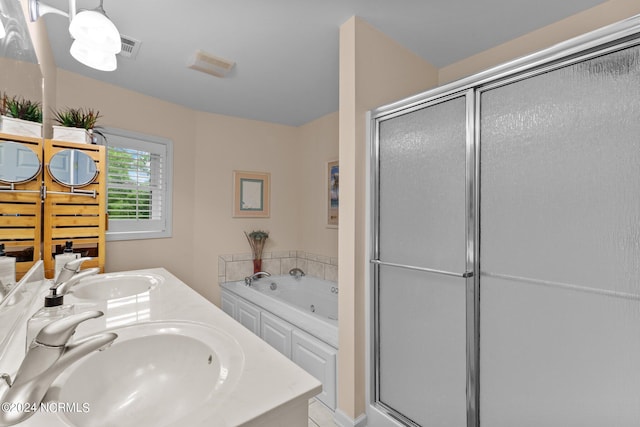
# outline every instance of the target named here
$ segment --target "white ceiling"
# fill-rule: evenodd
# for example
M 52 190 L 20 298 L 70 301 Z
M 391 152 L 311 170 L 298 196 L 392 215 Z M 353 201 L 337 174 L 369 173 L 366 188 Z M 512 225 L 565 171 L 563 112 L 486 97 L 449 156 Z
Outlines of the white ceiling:
M 352 16 L 357 15 L 435 66 L 442 67 L 604 2 L 604 0 L 200 0 L 169 1 L 164 0 L 104 0 L 104 9 L 122 34 L 143 41 L 136 59 L 118 58 L 118 69 L 113 72 L 98 72 L 76 62 L 69 54 L 71 40 L 67 30 L 69 21 L 62 16 L 49 14 L 45 17 L 56 63 L 61 68 L 197 110 L 297 126 L 338 110 L 338 87 L 339 27 Z M 218 78 L 186 68 L 189 57 L 198 49 L 236 62 L 236 66 L 226 78 Z M 68 0 L 41 0 L 47 4 L 68 11 Z M 78 10 L 98 6 L 99 0 L 77 0 Z

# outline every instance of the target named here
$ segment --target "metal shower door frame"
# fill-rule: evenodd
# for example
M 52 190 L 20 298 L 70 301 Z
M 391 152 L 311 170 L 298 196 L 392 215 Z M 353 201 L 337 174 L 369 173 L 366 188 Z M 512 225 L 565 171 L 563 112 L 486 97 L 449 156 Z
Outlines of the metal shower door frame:
M 369 298 L 366 306 L 369 311 L 370 326 L 368 335 L 369 367 L 368 406 L 388 417 L 409 426 L 418 426 L 414 422 L 379 401 L 379 358 L 378 291 L 380 265 L 386 265 L 466 278 L 466 299 L 467 427 L 480 427 L 480 277 L 480 195 L 480 117 L 482 92 L 599 56 L 640 44 L 640 14 L 602 28 L 463 79 L 379 108 L 369 112 L 367 127 L 369 138 L 370 221 L 369 254 L 370 281 L 367 285 Z M 462 96 L 466 97 L 466 245 L 466 271 L 461 273 L 387 263 L 379 260 L 379 125 L 383 121 Z

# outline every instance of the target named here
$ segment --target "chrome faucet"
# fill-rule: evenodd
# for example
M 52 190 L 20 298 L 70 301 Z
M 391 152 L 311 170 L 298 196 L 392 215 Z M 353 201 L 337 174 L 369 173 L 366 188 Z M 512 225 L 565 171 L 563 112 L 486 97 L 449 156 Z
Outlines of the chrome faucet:
M 55 281 L 55 285 L 61 284 L 67 281 L 77 274 L 80 270 L 82 263 L 92 259 L 91 257 L 83 257 L 67 262 L 60 271 Z
M 250 286 L 253 282 L 253 281 L 258 279 L 261 277 L 267 277 L 271 276 L 271 274 L 267 272 L 261 271 L 257 272 L 250 276 L 245 277 L 244 282 L 245 280 L 245 285 Z
M 70 278 L 62 282 L 56 279 L 56 283 L 49 288 L 52 292 L 53 295 L 64 295 L 68 293 L 71 288 L 75 285 L 81 280 L 89 276 L 99 273 L 100 269 L 98 268 L 91 268 L 78 272 L 74 273 Z M 60 276 L 62 276 L 63 267 Z M 65 268 L 66 267 L 69 263 L 65 264 Z
M 16 304 L 20 299 L 20 295 L 12 292 L 14 285 L 8 284 L 4 284 L 0 280 L 0 302 L 3 302 L 7 298 L 9 298 L 5 304 L 7 306 L 11 306 Z
M 9 292 L 9 286 L 5 286 L 0 279 L 0 300 L 1 302 L 4 298 Z
M 299 268 L 295 267 L 297 268 L 292 268 L 289 272 L 290 275 L 295 277 L 296 279 L 300 279 L 300 277 L 305 276 L 305 275 L 304 271 Z
M 114 333 L 103 333 L 87 337 L 71 344 L 67 343 L 81 322 L 104 315 L 102 311 L 90 311 L 69 316 L 51 323 L 42 328 L 27 351 L 13 383 L 8 374 L 1 374 L 0 378 L 5 380 L 9 388 L 0 399 L 3 404 L 3 409 L 0 413 L 0 426 L 10 426 L 20 423 L 33 415 L 34 411 L 24 411 L 25 407 L 37 409 L 52 383 L 62 371 L 78 360 L 97 350 L 101 350 L 108 347 L 118 336 Z M 8 408 L 14 410 L 4 410 Z

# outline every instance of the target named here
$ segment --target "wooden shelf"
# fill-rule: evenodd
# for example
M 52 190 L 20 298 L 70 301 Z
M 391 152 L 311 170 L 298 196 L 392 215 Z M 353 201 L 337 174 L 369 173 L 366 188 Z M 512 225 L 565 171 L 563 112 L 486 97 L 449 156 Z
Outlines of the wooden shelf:
M 35 191 L 31 193 L 7 192 L 0 191 L 0 243 L 4 243 L 7 255 L 19 255 L 16 265 L 17 280 L 19 280 L 41 256 L 42 214 L 42 203 L 39 191 L 41 187 L 42 177 L 42 172 L 38 177 L 27 183 L 13 185 L 16 190 L 22 190 Z M 0 133 L 0 141 L 10 141 L 19 143 L 33 150 L 42 165 L 43 152 L 42 147 L 42 139 L 38 138 L 24 137 L 8 134 Z
M 44 150 L 45 170 L 52 156 L 63 149 L 75 149 L 83 151 L 95 161 L 98 169 L 98 174 L 95 182 L 81 189 L 96 192 L 96 198 L 84 195 L 75 195 L 71 193 L 69 188 L 54 181 L 48 172 L 44 172 L 44 183 L 47 193 L 44 204 L 44 237 L 43 256 L 46 277 L 50 278 L 54 277 L 55 258 L 56 249 L 63 247 L 66 241 L 72 241 L 74 249 L 90 252 L 94 259 L 83 264 L 83 268 L 99 267 L 102 272 L 105 264 L 106 202 L 106 154 L 104 146 L 49 140 L 45 140 Z M 63 192 L 69 194 L 52 194 L 48 192 Z

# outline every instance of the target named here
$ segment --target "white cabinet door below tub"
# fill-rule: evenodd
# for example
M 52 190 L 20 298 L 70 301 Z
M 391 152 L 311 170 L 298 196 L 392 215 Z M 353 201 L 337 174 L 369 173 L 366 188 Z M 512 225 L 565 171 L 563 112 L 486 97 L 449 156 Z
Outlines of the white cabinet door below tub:
M 236 320 L 255 334 L 260 336 L 260 309 L 254 305 L 238 297 L 236 307 Z
M 302 368 L 322 382 L 323 386 L 323 391 L 315 397 L 333 410 L 336 406 L 336 349 L 305 333 L 295 330 L 292 333 L 292 355 L 291 359 Z
M 263 311 L 261 315 L 261 338 L 288 358 L 291 359 L 291 340 L 293 327 L 288 323 L 268 313 Z
M 236 313 L 237 297 L 236 297 L 227 291 L 223 290 L 221 294 L 221 307 L 224 312 L 230 316 L 235 319 L 237 318 Z

